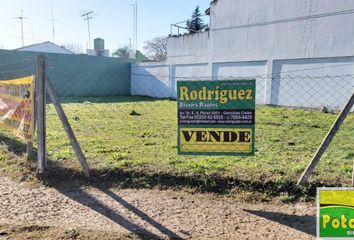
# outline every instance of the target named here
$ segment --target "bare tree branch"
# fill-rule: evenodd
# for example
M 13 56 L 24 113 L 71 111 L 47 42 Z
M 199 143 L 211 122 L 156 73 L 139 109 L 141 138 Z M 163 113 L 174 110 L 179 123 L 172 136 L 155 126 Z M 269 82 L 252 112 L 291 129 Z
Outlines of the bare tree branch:
M 145 41 L 144 50 L 146 50 L 148 56 L 151 60 L 158 61 L 164 61 L 166 60 L 167 52 L 167 37 L 161 36 L 162 37 L 157 37 L 153 39 L 150 41 Z

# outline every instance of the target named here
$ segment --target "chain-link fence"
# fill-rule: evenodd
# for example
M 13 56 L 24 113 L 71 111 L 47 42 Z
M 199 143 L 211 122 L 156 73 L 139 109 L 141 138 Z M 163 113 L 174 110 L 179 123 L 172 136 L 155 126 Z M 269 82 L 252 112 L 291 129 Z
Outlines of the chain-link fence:
M 197 155 L 187 156 L 177 154 L 177 141 L 178 137 L 177 126 L 178 119 L 176 98 L 178 81 L 221 80 L 243 79 L 238 76 L 219 76 L 215 79 L 210 77 L 170 76 L 168 69 L 163 73 L 135 73 L 132 69 L 131 94 L 117 94 L 113 91 L 123 86 L 106 80 L 113 76 L 107 71 L 97 71 L 91 68 L 68 75 L 60 64 L 52 63 L 52 74 L 61 75 L 65 82 L 65 89 L 60 91 L 57 86 L 54 91 L 59 93 L 62 103 L 91 167 L 105 171 L 124 169 L 154 173 L 161 172 L 186 175 L 195 174 L 218 174 L 248 180 L 260 180 L 269 179 L 277 181 L 288 180 L 296 181 L 310 160 L 343 106 L 347 102 L 354 90 L 354 75 L 328 76 L 315 76 L 286 73 L 277 75 L 255 76 L 256 82 L 255 141 L 255 155 L 250 157 Z M 354 133 L 353 116 L 350 115 L 334 140 L 315 173 L 314 179 L 334 183 L 339 179 L 343 181 L 350 181 L 354 153 L 353 148 Z M 48 153 L 55 162 L 76 157 L 66 139 L 52 105 L 48 103 L 47 108 L 48 123 Z M 90 76 L 100 76 L 94 79 L 94 89 L 90 83 L 78 83 Z M 87 94 L 74 94 L 79 90 L 87 90 L 89 87 L 93 90 Z M 114 77 L 119 81 L 119 73 Z
M 231 177 L 240 181 L 274 181 L 281 182 L 296 181 L 304 170 L 344 105 L 353 93 L 354 87 L 354 76 L 350 74 L 346 75 L 319 76 L 301 75 L 301 72 L 250 77 L 256 79 L 255 142 L 255 155 L 245 157 L 239 156 L 179 155 L 177 143 L 178 136 L 177 92 L 177 81 L 187 81 L 208 80 L 213 81 L 243 79 L 240 75 L 230 76 L 204 77 L 200 76 L 193 77 L 173 75 L 169 70 L 145 73 L 137 72 L 126 62 L 101 62 L 100 57 L 95 62 L 82 60 L 80 64 L 48 57 L 46 64 L 47 76 L 60 100 L 71 125 L 91 168 L 101 174 L 125 171 L 148 175 L 161 174 L 167 176 L 208 176 Z M 350 113 L 314 173 L 312 180 L 328 184 L 349 183 L 354 159 L 354 117 Z M 49 161 L 54 164 L 64 165 L 68 168 L 81 168 L 54 108 L 53 104 L 47 99 L 46 115 L 47 119 L 47 152 Z M 1 69 L 0 74 L 8 74 L 5 65 Z M 18 73 L 22 68 L 10 70 Z M 30 66 L 27 70 L 33 72 L 34 68 Z M 9 79 L 3 75 L 0 79 Z

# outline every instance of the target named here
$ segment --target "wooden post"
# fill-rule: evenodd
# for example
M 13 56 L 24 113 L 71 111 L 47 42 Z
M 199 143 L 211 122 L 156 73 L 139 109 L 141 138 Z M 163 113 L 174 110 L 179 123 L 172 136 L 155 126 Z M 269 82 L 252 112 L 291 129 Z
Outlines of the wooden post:
M 354 187 L 354 163 L 353 165 L 352 178 L 352 187 Z
M 36 117 L 36 104 L 34 104 L 34 116 L 32 116 L 33 118 L 33 138 L 32 142 L 28 142 L 27 144 L 26 155 L 26 159 L 29 160 L 32 158 L 33 152 L 33 145 L 34 137 L 36 130 L 36 122 L 37 124 Z M 33 97 L 34 101 L 35 101 L 36 97 Z M 36 96 L 36 92 L 35 95 L 33 96 Z
M 315 154 L 313 158 L 300 178 L 297 184 L 299 185 L 307 181 L 319 161 L 326 150 L 333 139 L 336 133 L 350 111 L 354 104 L 354 92 L 353 94 L 345 106 L 340 113 L 335 122 L 332 126 L 330 130 L 323 141 Z
M 58 114 L 64 128 L 70 141 L 74 151 L 79 160 L 82 167 L 84 173 L 87 178 L 91 177 L 90 176 L 90 170 L 85 158 L 79 145 L 72 129 L 67 118 L 60 102 L 58 98 L 54 92 L 51 84 L 49 80 L 47 79 L 46 85 L 46 89 L 49 96 Z
M 29 160 L 32 158 L 33 152 L 33 147 L 34 135 L 36 131 L 36 122 L 37 124 L 36 117 L 36 106 L 34 106 L 34 116 L 32 116 L 33 118 L 33 138 L 32 142 L 28 142 L 27 144 L 26 155 L 26 159 Z M 36 97 L 36 94 L 35 95 Z M 35 100 L 35 97 L 34 98 Z
M 26 159 L 29 160 L 31 159 L 33 150 L 33 144 L 32 142 L 28 142 L 27 144 L 26 155 Z
M 37 171 L 39 178 L 44 173 L 46 162 L 46 116 L 45 118 L 46 103 L 45 80 L 46 76 L 45 69 L 45 56 L 41 54 L 37 59 L 37 72 L 35 82 L 36 93 L 35 98 L 36 108 L 37 130 L 38 146 L 37 155 L 38 167 Z
M 26 155 L 26 159 L 29 160 L 32 158 L 33 152 L 33 146 L 34 136 L 36 131 L 36 127 L 37 121 L 36 122 L 37 116 L 36 117 L 37 112 L 36 103 L 37 90 L 35 82 L 34 84 L 35 84 L 33 100 L 35 104 L 34 103 L 33 117 L 32 115 L 33 121 L 33 130 L 32 134 L 33 134 L 32 142 L 28 142 L 27 144 Z

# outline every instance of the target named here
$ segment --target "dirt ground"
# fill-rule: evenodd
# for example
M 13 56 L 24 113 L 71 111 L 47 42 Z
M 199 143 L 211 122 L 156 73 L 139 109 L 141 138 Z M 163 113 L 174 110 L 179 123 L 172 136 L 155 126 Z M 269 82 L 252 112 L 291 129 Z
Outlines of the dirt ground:
M 90 188 L 74 189 L 65 187 L 57 188 L 52 188 L 41 186 L 31 186 L 27 183 L 19 183 L 4 177 L 0 177 L 0 239 L 142 239 L 269 239 L 315 239 L 315 205 L 308 203 L 283 204 L 271 203 L 241 203 L 230 197 L 222 197 L 209 194 L 194 194 L 185 192 L 150 190 Z

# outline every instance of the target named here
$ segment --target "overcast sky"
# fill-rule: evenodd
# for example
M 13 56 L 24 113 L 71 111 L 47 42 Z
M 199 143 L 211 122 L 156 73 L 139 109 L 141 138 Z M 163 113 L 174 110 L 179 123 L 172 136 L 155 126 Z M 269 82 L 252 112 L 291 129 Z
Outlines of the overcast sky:
M 13 49 L 21 47 L 21 29 L 20 20 L 15 18 L 21 16 L 21 10 L 23 10 L 23 16 L 27 18 L 23 19 L 24 29 L 25 45 L 48 41 L 53 41 L 52 33 L 51 12 L 51 3 L 52 1 L 55 24 L 55 43 L 59 45 L 68 43 L 81 44 L 85 50 L 88 40 L 87 24 L 79 15 L 89 10 L 95 11 L 91 23 L 91 39 L 98 37 L 105 39 L 106 48 L 113 50 L 123 45 L 128 43 L 133 34 L 133 6 L 134 0 L 20 0 L 0 0 L 0 47 L 7 49 Z M 168 35 L 170 32 L 170 24 L 182 21 L 188 19 L 196 6 L 199 5 L 203 14 L 210 4 L 210 0 L 137 0 L 138 6 L 138 49 L 142 49 L 144 42 L 158 36 Z

